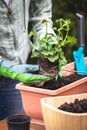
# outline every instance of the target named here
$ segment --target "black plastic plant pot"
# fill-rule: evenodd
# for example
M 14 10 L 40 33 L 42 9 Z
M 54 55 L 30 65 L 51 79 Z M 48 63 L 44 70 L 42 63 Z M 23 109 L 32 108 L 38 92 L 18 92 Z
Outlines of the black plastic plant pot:
M 11 116 L 7 118 L 7 120 L 8 130 L 30 130 L 30 125 L 31 117 L 26 115 L 13 115 L 15 116 Z

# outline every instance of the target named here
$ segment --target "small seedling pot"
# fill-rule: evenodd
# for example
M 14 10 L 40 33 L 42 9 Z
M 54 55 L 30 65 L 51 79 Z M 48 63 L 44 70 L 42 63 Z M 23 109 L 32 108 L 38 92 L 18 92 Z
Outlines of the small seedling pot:
M 30 130 L 30 125 L 31 117 L 26 115 L 13 115 L 15 116 L 11 116 L 7 118 L 7 120 L 8 130 Z

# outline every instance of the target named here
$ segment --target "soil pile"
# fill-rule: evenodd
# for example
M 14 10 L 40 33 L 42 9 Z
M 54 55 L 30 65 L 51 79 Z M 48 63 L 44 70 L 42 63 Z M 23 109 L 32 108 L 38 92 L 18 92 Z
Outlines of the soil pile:
M 66 102 L 59 107 L 57 108 L 62 110 L 65 111 L 75 113 L 86 113 L 87 111 L 87 99 L 81 99 L 83 100 L 74 99 L 76 100 L 72 103 L 68 103 Z
M 42 86 L 39 86 L 40 88 L 52 90 L 55 90 L 69 84 L 74 82 L 75 81 L 76 81 L 84 77 L 84 76 L 79 75 L 75 74 L 65 77 L 60 78 L 60 76 L 57 81 L 55 78 L 51 80 L 47 81 L 46 80 Z M 37 86 L 34 84 L 30 86 L 36 87 L 38 87 L 38 86 Z

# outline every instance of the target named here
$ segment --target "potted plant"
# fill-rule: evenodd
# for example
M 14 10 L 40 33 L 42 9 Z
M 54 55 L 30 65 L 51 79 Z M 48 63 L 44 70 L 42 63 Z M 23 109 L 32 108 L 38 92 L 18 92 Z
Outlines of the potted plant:
M 87 122 L 86 124 L 87 120 L 87 93 L 82 93 L 84 94 L 79 94 L 67 96 L 62 96 L 50 97 L 46 97 L 41 99 L 41 105 L 43 117 L 46 129 L 47 130 L 55 130 L 53 129 L 58 130 L 58 129 L 61 130 L 86 130 L 87 128 Z M 66 111 L 63 109 L 67 109 L 68 107 L 68 111 Z M 77 110 L 79 109 L 79 111 Z M 78 106 L 78 109 L 77 108 Z M 71 109 L 73 110 L 70 110 Z
M 16 85 L 16 88 L 21 90 L 20 91 L 22 96 L 22 98 L 24 109 L 26 114 L 30 115 L 32 118 L 32 122 L 42 124 L 44 124 L 41 110 L 40 99 L 44 97 L 62 95 L 67 95 L 80 93 L 87 92 L 87 78 L 85 77 L 84 77 L 81 79 L 72 83 L 69 82 L 69 84 L 65 85 L 64 86 L 60 88 L 60 84 L 59 87 L 57 84 L 57 88 L 55 90 L 45 89 L 44 84 L 47 83 L 47 85 L 49 81 L 51 81 L 50 87 L 54 87 L 54 81 L 61 81 L 59 80 L 63 78 L 61 77 L 66 77 L 76 73 L 75 71 L 75 67 L 74 62 L 67 64 L 66 59 L 63 52 L 62 47 L 66 45 L 67 44 L 75 42 L 77 40 L 73 37 L 69 36 L 69 32 L 70 26 L 69 28 L 70 22 L 70 20 L 65 20 L 61 19 L 57 21 L 59 23 L 60 27 L 58 25 L 58 28 L 54 28 L 58 35 L 52 35 L 50 36 L 47 32 L 47 21 L 43 21 L 46 25 L 46 34 L 44 38 L 40 38 L 37 33 L 36 31 L 31 32 L 30 35 L 31 36 L 33 35 L 37 37 L 37 42 L 36 40 L 32 47 L 32 57 L 38 57 L 38 64 L 41 63 L 39 66 L 40 66 L 40 74 L 43 74 L 50 77 L 51 79 L 52 80 L 47 81 L 41 86 L 37 87 L 39 86 L 34 84 L 29 84 L 21 83 Z M 44 67 L 46 68 L 43 68 L 43 63 L 46 63 L 45 64 Z M 63 33 L 62 31 L 64 31 L 64 35 Z M 87 60 L 87 58 L 84 59 Z M 48 67 L 45 66 L 49 65 L 48 66 Z M 43 89 L 41 88 L 42 86 L 43 88 Z M 41 59 L 41 62 L 40 61 Z M 68 65 L 65 65 L 66 64 Z M 69 80 L 69 77 L 68 78 Z M 76 81 L 76 78 L 75 79 Z M 63 81 L 62 82 L 63 84 Z
M 62 73 L 62 66 L 66 65 L 67 63 L 66 57 L 64 55 L 63 47 L 68 44 L 71 45 L 75 44 L 76 42 L 76 38 L 69 35 L 70 25 L 71 21 L 69 19 L 67 20 L 62 19 L 56 20 L 56 21 L 58 25 L 58 27 L 54 27 L 54 29 L 56 33 L 55 35 L 53 34 L 49 35 L 48 30 L 48 22 L 45 18 L 44 20 L 43 18 L 42 23 L 45 24 L 46 32 L 44 37 L 42 39 L 39 35 L 35 30 L 31 31 L 29 35 L 30 39 L 32 36 L 36 39 L 32 46 L 32 53 L 31 58 L 37 58 L 37 62 L 39 66 L 40 69 L 39 74 L 45 75 L 48 76 L 55 76 L 57 79 L 59 74 L 60 77 Z

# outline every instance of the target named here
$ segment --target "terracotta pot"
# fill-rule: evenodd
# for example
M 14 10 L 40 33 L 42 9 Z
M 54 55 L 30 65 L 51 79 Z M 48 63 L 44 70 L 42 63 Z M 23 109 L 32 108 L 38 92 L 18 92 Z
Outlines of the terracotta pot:
M 42 98 L 41 101 L 41 105 L 43 117 L 46 129 L 47 130 L 87 130 L 87 113 L 76 113 L 66 112 L 59 109 L 58 108 L 58 107 L 66 102 L 69 103 L 74 102 L 74 101 L 76 98 L 80 100 L 80 99 L 84 99 L 86 98 L 87 100 L 87 93 L 83 94 L 80 94 L 68 96 L 62 96 L 52 97 Z
M 29 87 L 29 85 L 28 84 L 20 83 L 16 85 L 16 88 L 20 90 L 22 97 L 23 104 L 24 110 L 26 114 L 31 116 L 32 120 L 32 123 L 43 124 L 44 124 L 42 114 L 40 102 L 40 99 L 45 97 L 54 96 L 58 96 L 63 95 L 61 96 L 76 94 L 82 93 L 86 93 L 87 91 L 87 77 L 85 77 L 81 79 L 72 83 L 61 88 L 59 88 L 56 90 L 50 90 L 38 88 L 33 87 Z M 67 70 L 69 71 L 64 71 L 63 74 L 65 76 L 67 76 L 73 73 L 75 73 L 75 69 L 74 62 L 73 62 L 69 64 L 68 64 L 62 69 Z M 84 59 L 87 60 L 87 57 Z

